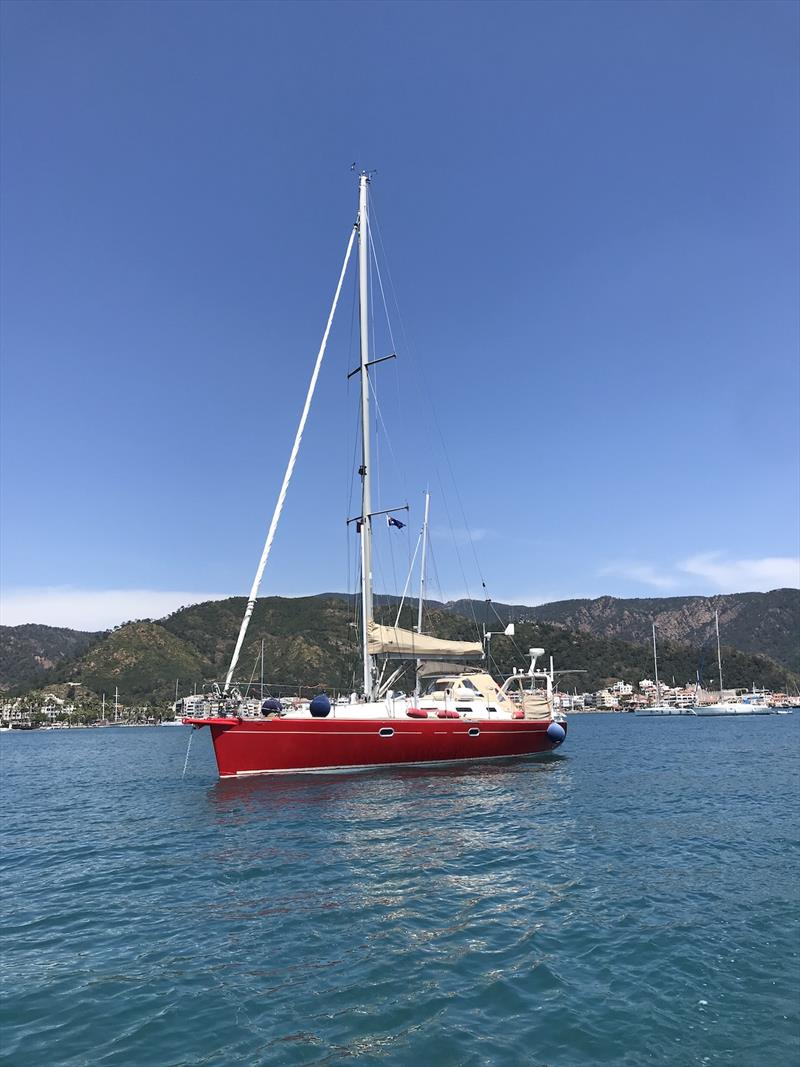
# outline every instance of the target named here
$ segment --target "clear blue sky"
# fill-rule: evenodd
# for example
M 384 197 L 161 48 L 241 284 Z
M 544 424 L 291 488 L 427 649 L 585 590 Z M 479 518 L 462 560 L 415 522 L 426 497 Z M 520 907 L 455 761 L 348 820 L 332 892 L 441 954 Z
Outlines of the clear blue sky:
M 378 373 L 396 464 L 388 462 L 379 500 L 414 504 L 407 532 L 381 530 L 379 587 L 399 585 L 420 521 L 421 492 L 432 485 L 437 577 L 430 593 L 480 593 L 467 527 L 493 597 L 526 602 L 571 596 L 681 594 L 768 588 L 798 582 L 798 5 L 791 3 L 137 3 L 4 3 L 3 7 L 2 161 L 3 580 L 9 620 L 95 624 L 154 614 L 191 597 L 247 591 L 274 501 L 356 207 L 351 161 L 375 168 L 374 199 L 409 343 L 396 336 L 399 360 Z M 263 592 L 291 595 L 346 587 L 345 519 L 356 410 L 344 376 L 351 364 L 352 289 L 348 286 Z M 431 400 L 463 504 L 453 490 Z

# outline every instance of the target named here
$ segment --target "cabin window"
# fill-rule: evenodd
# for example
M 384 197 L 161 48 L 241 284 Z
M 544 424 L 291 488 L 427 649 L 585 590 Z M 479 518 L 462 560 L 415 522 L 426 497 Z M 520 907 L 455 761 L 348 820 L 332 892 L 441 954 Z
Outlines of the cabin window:
M 480 734 L 480 729 L 476 727 L 473 727 L 468 730 L 468 736 L 473 737 L 478 737 Z
M 379 736 L 385 738 L 389 738 L 393 736 L 395 732 L 393 728 L 388 727 L 384 727 L 379 730 Z

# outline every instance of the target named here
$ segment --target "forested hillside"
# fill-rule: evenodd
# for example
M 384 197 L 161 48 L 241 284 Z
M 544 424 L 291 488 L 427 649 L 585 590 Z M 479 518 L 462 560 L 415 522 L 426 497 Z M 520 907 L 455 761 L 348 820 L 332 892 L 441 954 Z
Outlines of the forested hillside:
M 46 682 L 56 667 L 79 656 L 102 637 L 102 633 L 81 631 L 36 624 L 25 624 L 13 627 L 5 626 L 0 627 L 0 692 L 22 686 L 32 687 Z
M 118 686 L 122 703 L 162 705 L 174 698 L 176 680 L 182 694 L 224 678 L 245 606 L 243 597 L 188 606 L 159 621 L 147 620 L 125 624 L 106 634 L 76 637 L 76 651 L 36 674 L 32 684 L 24 662 L 14 691 L 18 693 L 46 684 L 77 682 L 89 692 L 111 694 Z M 360 672 L 359 633 L 353 598 L 332 594 L 302 598 L 265 598 L 257 602 L 235 680 L 241 685 L 259 679 L 261 643 L 263 638 L 266 682 L 276 692 L 322 687 L 345 692 L 357 687 Z M 539 621 L 517 621 L 515 638 L 496 637 L 492 643 L 493 669 L 502 676 L 527 665 L 527 649 L 538 645 L 554 656 L 557 669 L 581 671 L 561 677 L 562 689 L 596 690 L 620 678 L 632 682 L 652 676 L 652 654 L 648 636 L 639 644 Z M 698 669 L 712 685 L 716 672 L 714 652 L 664 638 L 660 643 L 661 677 L 678 683 L 693 682 Z M 726 685 L 746 688 L 754 684 L 780 689 L 793 682 L 787 671 L 771 660 L 732 649 L 725 643 Z M 430 605 L 425 612 L 425 630 L 450 639 L 476 639 L 475 623 L 454 608 Z M 397 607 L 385 602 L 377 608 L 381 621 L 393 622 Z M 406 606 L 401 625 L 411 626 L 414 605 Z M 506 605 L 497 605 L 499 615 L 515 610 Z M 410 675 L 399 686 L 413 684 Z

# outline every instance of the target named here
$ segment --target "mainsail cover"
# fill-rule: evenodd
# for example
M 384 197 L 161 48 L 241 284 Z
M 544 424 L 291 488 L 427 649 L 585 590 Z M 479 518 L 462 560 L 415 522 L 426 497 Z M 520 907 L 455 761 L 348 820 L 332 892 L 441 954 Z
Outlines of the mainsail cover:
M 428 635 L 423 635 L 407 629 L 382 625 L 371 621 L 368 636 L 368 650 L 370 655 L 384 655 L 396 659 L 412 659 L 448 661 L 470 659 L 479 659 L 483 657 L 483 646 L 478 642 L 444 640 Z

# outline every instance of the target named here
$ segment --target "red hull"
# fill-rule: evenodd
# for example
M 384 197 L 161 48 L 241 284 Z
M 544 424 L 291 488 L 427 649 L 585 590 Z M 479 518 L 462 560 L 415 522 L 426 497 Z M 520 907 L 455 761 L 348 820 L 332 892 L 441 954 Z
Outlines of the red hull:
M 214 719 L 185 719 L 186 724 L 210 727 L 220 777 L 255 774 L 360 768 L 524 756 L 549 752 L 561 745 L 546 734 L 551 721 L 499 721 L 380 719 L 370 720 L 338 719 L 288 719 L 246 720 L 218 718 Z

